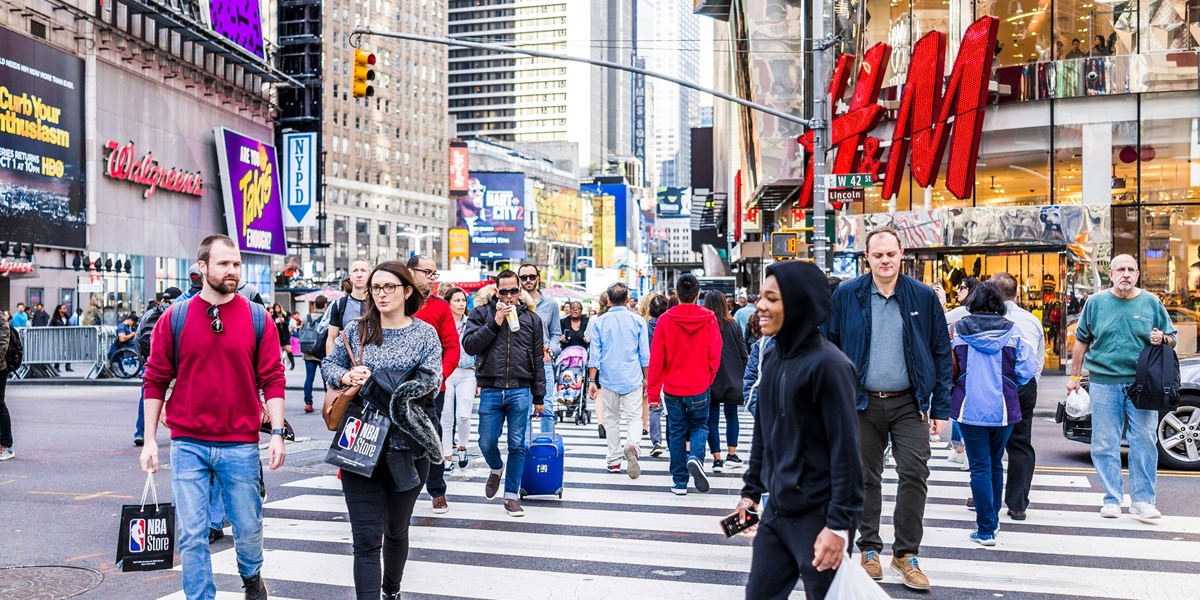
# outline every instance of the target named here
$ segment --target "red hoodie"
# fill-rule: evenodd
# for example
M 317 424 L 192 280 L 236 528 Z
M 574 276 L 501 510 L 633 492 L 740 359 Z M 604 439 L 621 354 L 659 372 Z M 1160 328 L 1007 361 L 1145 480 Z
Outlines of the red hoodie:
M 701 394 L 710 388 L 716 376 L 720 363 L 722 341 L 715 315 L 707 309 L 695 304 L 680 304 L 670 309 L 658 319 L 652 343 L 648 384 L 648 402 L 659 403 L 661 393 L 677 396 L 693 396 Z
M 458 331 L 449 303 L 435 295 L 431 295 L 413 317 L 418 319 L 434 327 L 437 332 L 443 347 L 442 359 L 443 373 L 440 392 L 445 392 L 445 381 L 457 367 L 459 362 L 461 349 Z

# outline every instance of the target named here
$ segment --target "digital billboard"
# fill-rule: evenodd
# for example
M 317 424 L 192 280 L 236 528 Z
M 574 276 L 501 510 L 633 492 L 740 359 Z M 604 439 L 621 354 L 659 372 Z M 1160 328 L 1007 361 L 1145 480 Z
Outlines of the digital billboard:
M 581 190 L 587 191 L 599 195 L 607 195 L 612 197 L 614 226 L 613 235 L 615 246 L 627 246 L 628 242 L 629 225 L 632 212 L 628 185 L 624 183 L 600 183 L 581 186 Z
M 286 254 L 283 208 L 280 190 L 278 165 L 275 148 L 267 143 L 250 138 L 225 128 L 216 128 L 214 131 L 228 233 L 242 251 L 282 255 Z
M 578 190 L 537 182 L 533 186 L 534 207 L 532 224 L 539 238 L 544 240 L 576 245 L 583 244 L 583 214 L 582 201 Z
M 657 191 L 656 214 L 658 218 L 677 218 L 685 216 L 683 210 L 683 203 L 687 188 L 669 187 L 659 187 Z
M 452 196 L 461 196 L 467 192 L 467 182 L 469 175 L 469 149 L 465 142 L 453 141 L 450 143 L 449 172 L 449 190 Z
M 600 194 L 593 196 L 593 251 L 594 267 L 598 268 L 613 267 L 615 262 L 615 209 L 613 196 Z
M 261 14 L 258 0 L 210 0 L 210 19 L 213 30 L 259 58 L 265 59 Z
M 76 57 L 14 32 L 0 27 L 0 239 L 66 248 L 85 248 L 86 228 L 84 102 L 84 62 Z
M 471 256 L 484 260 L 521 259 L 525 258 L 525 176 L 521 173 L 476 172 L 469 175 L 467 186 L 467 195 L 456 202 L 457 227 L 465 229 L 469 232 Z

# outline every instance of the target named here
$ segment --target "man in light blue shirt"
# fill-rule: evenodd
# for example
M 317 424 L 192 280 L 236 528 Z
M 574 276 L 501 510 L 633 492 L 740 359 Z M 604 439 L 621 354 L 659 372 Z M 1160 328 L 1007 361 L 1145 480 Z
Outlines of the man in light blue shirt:
M 627 462 L 627 472 L 630 478 L 640 477 L 638 441 L 642 438 L 642 406 L 650 356 L 648 330 L 645 320 L 625 306 L 630 291 L 624 283 L 615 283 L 606 290 L 613 307 L 592 321 L 588 365 L 589 396 L 593 401 L 600 397 L 600 407 L 605 412 L 608 472 L 620 474 L 622 454 Z M 625 432 L 625 445 L 622 451 L 620 436 L 622 424 Z
M 755 304 L 757 301 L 757 296 L 750 296 L 749 300 L 745 297 L 739 297 L 738 301 L 739 307 L 734 314 L 734 319 L 741 331 L 745 331 L 749 319 L 756 311 Z
M 24 303 L 18 303 L 16 309 L 11 318 L 12 323 L 12 327 L 16 328 L 29 327 L 29 317 Z

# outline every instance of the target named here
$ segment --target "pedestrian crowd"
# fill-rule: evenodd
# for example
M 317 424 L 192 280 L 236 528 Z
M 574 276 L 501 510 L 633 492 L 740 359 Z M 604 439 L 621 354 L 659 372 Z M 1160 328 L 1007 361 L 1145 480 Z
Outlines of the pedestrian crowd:
M 335 399 L 349 394 L 360 409 L 378 411 L 391 423 L 371 474 L 339 472 L 352 530 L 355 594 L 361 599 L 398 598 L 408 552 L 409 526 L 421 490 L 429 492 L 433 514 L 450 512 L 445 474 L 468 466 L 473 411 L 478 417 L 478 446 L 489 473 L 479 492 L 513 517 L 524 517 L 522 477 L 535 421 L 545 430 L 553 413 L 594 408 L 608 472 L 638 479 L 644 460 L 668 454 L 672 494 L 710 491 L 709 473 L 745 469 L 735 519 L 745 529 L 756 523 L 747 598 L 786 598 L 801 579 L 808 598 L 824 598 L 835 574 L 855 547 L 860 567 L 875 581 L 884 578 L 883 473 L 890 460 L 896 471 L 889 566 L 911 590 L 935 586 L 920 563 L 932 446 L 951 429 L 950 460 L 968 470 L 975 527 L 964 537 L 985 547 L 998 544 L 1002 506 L 1011 520 L 1026 520 L 1033 472 L 1032 417 L 1045 358 L 1045 331 L 1039 319 L 1017 305 L 1019 282 L 1009 272 L 961 280 L 951 311 L 930 286 L 901 273 L 901 236 L 885 227 L 866 236 L 867 275 L 833 282 L 810 262 L 788 260 L 767 266 L 759 297 L 730 299 L 685 273 L 668 294 L 650 293 L 639 301 L 623 282 L 608 286 L 595 315 L 573 300 L 562 305 L 543 293 L 542 271 L 533 263 L 502 271 L 474 297 L 458 286 L 440 284 L 436 261 L 416 254 L 406 262 L 351 262 L 342 298 L 317 297 L 304 318 L 276 304 L 269 309 L 241 277 L 241 254 L 228 236 L 210 235 L 199 246 L 189 292 L 169 287 L 143 316 L 128 315 L 118 330 L 118 342 L 147 356 L 134 437 L 143 470 L 154 474 L 160 465 L 156 435 L 160 422 L 171 431 L 170 460 L 185 597 L 212 598 L 216 592 L 208 549 L 230 523 L 246 598 L 262 598 L 264 469 L 259 458 L 260 433 L 269 433 L 267 468 L 274 471 L 285 463 L 284 374 L 299 353 L 305 366 L 304 412 L 329 414 Z M 1122 436 L 1130 443 L 1131 516 L 1155 520 L 1156 411 L 1136 408 L 1127 397 L 1143 347 L 1174 343 L 1175 331 L 1160 300 L 1137 287 L 1137 260 L 1122 254 L 1111 261 L 1112 289 L 1090 296 L 1079 319 L 1067 391 L 1078 390 L 1086 366 L 1093 406 L 1092 458 L 1106 494 L 1100 517 L 1120 517 L 1123 492 L 1120 450 Z M 64 305 L 49 313 L 20 304 L 0 332 L 0 461 L 14 458 L 12 428 L 4 397 L 4 379 L 20 362 L 19 328 L 79 322 Z M 743 403 L 754 421 L 749 453 L 738 453 Z M 572 372 L 556 359 L 574 353 L 584 357 Z M 326 389 L 324 403 L 313 400 L 317 381 Z

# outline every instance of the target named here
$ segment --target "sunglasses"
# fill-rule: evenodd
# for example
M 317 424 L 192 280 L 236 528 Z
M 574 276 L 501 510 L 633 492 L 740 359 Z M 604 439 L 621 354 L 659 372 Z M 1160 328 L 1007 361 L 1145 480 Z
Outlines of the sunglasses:
M 498 289 L 497 291 L 498 295 L 503 296 L 514 296 L 520 293 L 520 288 L 509 288 L 507 289 Z
M 213 333 L 222 333 L 224 329 L 223 324 L 220 318 L 218 306 L 212 305 L 207 310 L 207 316 L 213 320 L 210 325 Z
M 522 281 L 532 281 L 537 280 L 539 276 L 537 275 L 522 275 L 518 277 Z

